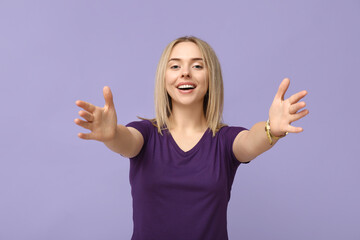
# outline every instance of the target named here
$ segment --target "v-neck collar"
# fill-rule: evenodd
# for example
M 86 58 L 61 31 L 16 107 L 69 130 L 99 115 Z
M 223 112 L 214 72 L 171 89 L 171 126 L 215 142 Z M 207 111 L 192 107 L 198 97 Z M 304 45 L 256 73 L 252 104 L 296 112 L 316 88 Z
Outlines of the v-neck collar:
M 207 128 L 200 139 L 190 150 L 186 151 L 182 150 L 176 142 L 172 135 L 170 131 L 168 129 L 166 132 L 168 135 L 171 143 L 174 147 L 178 153 L 184 156 L 190 155 L 194 152 L 195 152 L 200 148 L 201 144 L 205 139 L 207 134 L 209 134 L 209 128 Z

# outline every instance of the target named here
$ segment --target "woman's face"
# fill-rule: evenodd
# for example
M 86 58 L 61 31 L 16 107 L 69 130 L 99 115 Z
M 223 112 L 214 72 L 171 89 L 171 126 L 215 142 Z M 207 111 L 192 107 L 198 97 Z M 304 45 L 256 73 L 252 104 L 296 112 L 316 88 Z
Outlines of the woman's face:
M 199 48 L 194 42 L 181 42 L 174 46 L 170 54 L 166 69 L 165 80 L 166 89 L 172 100 L 172 104 L 190 105 L 198 103 L 203 104 L 204 97 L 208 89 L 208 71 L 206 67 Z

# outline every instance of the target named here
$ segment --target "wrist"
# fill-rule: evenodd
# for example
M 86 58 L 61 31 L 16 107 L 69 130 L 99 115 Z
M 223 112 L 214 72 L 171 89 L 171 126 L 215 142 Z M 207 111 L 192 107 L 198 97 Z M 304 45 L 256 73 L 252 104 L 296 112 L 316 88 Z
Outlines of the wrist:
M 283 134 L 279 136 L 276 136 L 272 134 L 270 124 L 270 120 L 268 119 L 265 124 L 265 131 L 270 144 L 271 145 L 273 145 L 274 141 L 286 136 L 289 133 L 287 132 L 286 132 Z
M 103 143 L 107 145 L 110 144 L 112 144 L 117 141 L 117 140 L 120 135 L 120 131 L 119 126 L 116 126 L 115 130 L 111 133 L 107 134 L 106 140 L 105 138 L 103 141 Z

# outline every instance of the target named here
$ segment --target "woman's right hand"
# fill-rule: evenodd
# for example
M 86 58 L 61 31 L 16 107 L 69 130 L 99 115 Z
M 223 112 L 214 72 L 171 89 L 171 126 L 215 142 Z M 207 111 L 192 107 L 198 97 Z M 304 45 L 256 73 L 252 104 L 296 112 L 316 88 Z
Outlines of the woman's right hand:
M 103 142 L 107 142 L 115 139 L 117 131 L 117 117 L 113 101 L 112 93 L 109 87 L 105 86 L 103 89 L 103 93 L 105 101 L 105 104 L 103 108 L 94 105 L 80 100 L 76 101 L 76 105 L 84 109 L 84 110 L 79 111 L 79 115 L 85 119 L 86 121 L 77 118 L 73 121 L 80 126 L 91 131 L 90 133 L 79 133 L 78 136 L 83 139 L 92 140 L 97 140 Z

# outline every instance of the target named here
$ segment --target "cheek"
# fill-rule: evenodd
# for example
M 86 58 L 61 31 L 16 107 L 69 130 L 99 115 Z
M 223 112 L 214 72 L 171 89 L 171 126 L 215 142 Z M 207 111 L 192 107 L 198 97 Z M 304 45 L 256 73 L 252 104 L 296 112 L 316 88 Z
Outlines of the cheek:
M 165 72 L 165 85 L 168 86 L 175 84 L 177 79 L 177 75 L 176 74 L 171 72 L 167 72 L 166 74 Z
M 173 80 L 173 76 L 172 78 L 171 74 L 166 73 L 165 76 L 165 87 L 168 92 L 171 91 L 171 87 L 172 87 L 174 81 Z
M 207 74 L 202 73 L 202 74 L 198 76 L 199 83 L 200 81 L 204 86 L 208 87 L 209 83 L 209 78 Z

